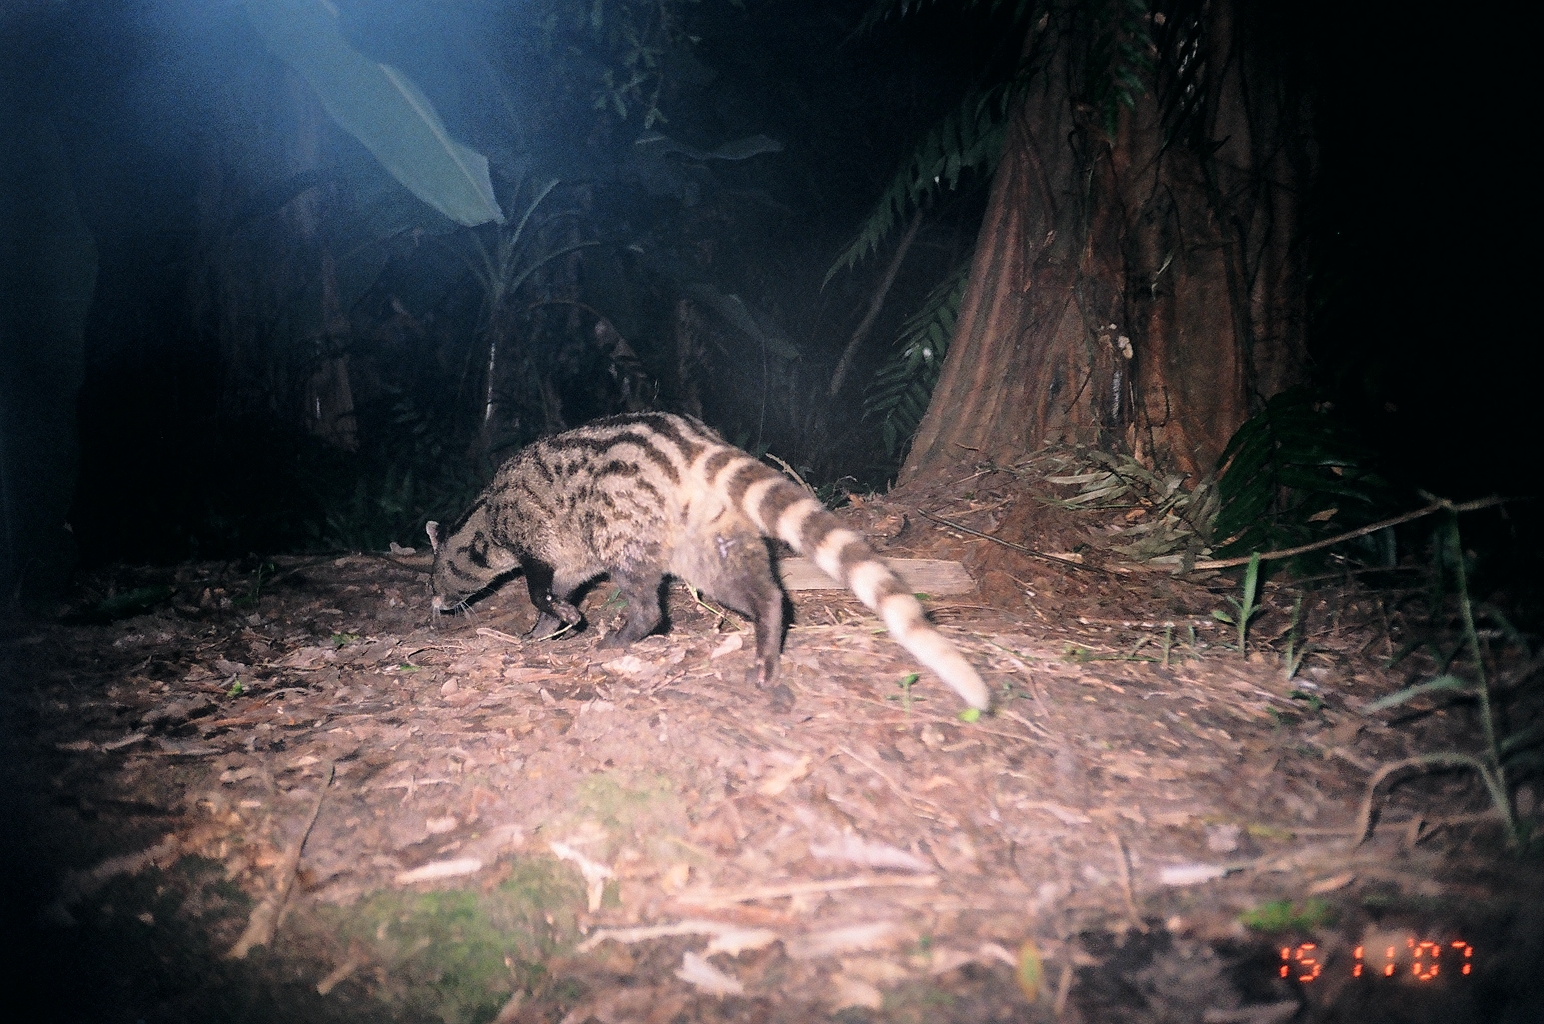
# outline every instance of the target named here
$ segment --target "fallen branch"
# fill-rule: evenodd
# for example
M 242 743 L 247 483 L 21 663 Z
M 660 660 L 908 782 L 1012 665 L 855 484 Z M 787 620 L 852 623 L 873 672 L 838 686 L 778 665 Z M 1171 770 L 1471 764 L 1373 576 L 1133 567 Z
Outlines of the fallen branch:
M 1311 552 L 1374 533 L 1421 518 L 1439 511 L 1448 510 L 1455 513 L 1464 513 L 1502 504 L 1511 499 L 1495 496 L 1462 503 L 1454 503 L 1442 498 L 1420 509 L 1365 526 L 1333 537 L 1288 549 L 1259 553 L 1260 561 L 1280 560 Z M 1253 555 L 1225 559 L 1196 561 L 1191 571 L 1222 569 L 1247 564 Z
M 318 794 L 308 819 L 299 834 L 292 840 L 278 866 L 278 876 L 276 888 L 252 910 L 246 929 L 226 956 L 231 959 L 243 959 L 254 946 L 267 945 L 271 942 L 282 916 L 285 904 L 293 886 L 302 849 L 318 816 L 323 800 L 334 776 L 335 766 L 329 762 Z

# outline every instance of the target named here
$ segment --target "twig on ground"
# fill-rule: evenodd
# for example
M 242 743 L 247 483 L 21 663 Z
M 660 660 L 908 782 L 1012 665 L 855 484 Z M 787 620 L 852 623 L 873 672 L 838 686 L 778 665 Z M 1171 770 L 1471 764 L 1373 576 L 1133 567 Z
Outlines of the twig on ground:
M 476 634 L 482 636 L 513 644 L 522 644 L 525 642 L 521 638 L 489 627 L 477 627 Z
M 291 841 L 278 866 L 277 884 L 273 892 L 256 906 L 251 913 L 246 929 L 226 956 L 231 959 L 243 959 L 254 946 L 270 944 L 283 916 L 287 900 L 294 883 L 302 849 L 316 821 L 327 791 L 333 779 L 335 764 L 329 761 L 320 788 L 310 814 L 303 828 Z
M 895 887 L 934 888 L 941 882 L 938 875 L 897 875 L 868 875 L 761 886 L 737 891 L 720 892 L 706 891 L 680 893 L 675 897 L 678 902 L 708 908 L 729 906 L 740 903 L 867 888 Z
M 1074 974 L 1072 959 L 1069 955 L 1061 970 L 1053 1005 L 1053 1016 L 1058 1018 L 1063 1017 Z
M 948 519 L 936 515 L 919 507 L 915 510 L 926 519 L 955 530 L 993 542 L 1036 558 L 1074 569 L 1104 575 L 1112 575 L 1109 570 L 1098 568 L 1035 550 L 1025 546 L 1009 542 Z
M 1497 792 L 1497 782 L 1485 765 L 1474 756 L 1458 752 L 1446 752 L 1418 755 L 1385 764 L 1369 779 L 1353 833 L 1354 842 L 1359 845 L 1369 838 L 1372 828 L 1372 820 L 1377 789 L 1382 783 L 1399 772 L 1414 768 L 1471 768 L 1477 772 L 1493 800 L 1493 806 L 1488 813 L 1496 815 L 1507 827 L 1511 824 L 1499 805 L 1503 795 Z
M 839 746 L 838 751 L 872 772 L 888 785 L 908 806 L 915 801 L 926 805 L 935 811 L 939 810 L 936 804 L 924 798 L 914 796 L 908 793 L 883 771 L 845 746 Z
M 1333 537 L 1287 549 L 1257 553 L 1261 561 L 1280 560 L 1322 549 L 1421 518 L 1443 510 L 1459 513 L 1474 511 L 1502 504 L 1512 499 L 1496 496 L 1462 503 L 1439 500 L 1420 509 L 1374 523 Z M 1246 565 L 1255 555 L 1250 555 L 1218 560 L 1199 560 L 1192 567 L 1192 571 L 1211 570 Z
M 1142 919 L 1135 902 L 1134 895 L 1126 851 L 1120 838 L 1113 830 L 1109 835 L 1116 857 L 1119 878 L 1126 908 L 1132 924 L 1139 932 L 1146 933 L 1148 929 Z
M 747 928 L 731 923 L 694 919 L 669 924 L 628 928 L 597 930 L 575 948 L 578 953 L 589 952 L 607 939 L 626 945 L 664 937 L 705 934 L 713 937 L 717 946 L 727 950 L 731 945 L 739 949 L 759 948 L 779 938 L 777 933 L 764 929 Z

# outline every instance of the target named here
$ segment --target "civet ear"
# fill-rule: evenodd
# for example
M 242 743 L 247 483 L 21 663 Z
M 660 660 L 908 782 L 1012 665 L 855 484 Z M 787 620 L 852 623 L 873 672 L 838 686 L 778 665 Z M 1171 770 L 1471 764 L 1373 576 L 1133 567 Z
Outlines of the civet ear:
M 426 532 L 431 543 L 432 550 L 437 553 L 440 546 L 439 525 L 436 521 L 428 521 L 426 524 Z

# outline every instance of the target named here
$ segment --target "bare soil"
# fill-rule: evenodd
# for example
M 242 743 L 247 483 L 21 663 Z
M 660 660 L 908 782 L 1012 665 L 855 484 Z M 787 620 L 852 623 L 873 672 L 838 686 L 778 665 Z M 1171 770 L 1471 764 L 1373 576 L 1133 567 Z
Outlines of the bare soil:
M 587 631 L 542 643 L 523 638 L 536 616 L 517 581 L 460 618 L 429 621 L 425 556 L 368 554 L 108 570 L 86 580 L 75 620 L 16 620 L 0 636 L 7 932 L 24 946 L 6 959 L 14 991 L 39 1006 L 35 1021 L 807 1021 L 1478 1021 L 1538 1019 L 1544 900 L 1538 861 L 1509 854 L 1482 787 L 1465 774 L 1413 775 L 1377 794 L 1375 828 L 1362 843 L 1357 812 L 1378 766 L 1426 750 L 1479 749 L 1472 708 L 1425 704 L 1395 721 L 1357 709 L 1436 669 L 1416 654 L 1384 668 L 1409 631 L 1399 593 L 1339 583 L 1309 593 L 1293 632 L 1294 590 L 1268 588 L 1244 656 L 1211 613 L 1239 591 L 1234 577 L 1191 582 L 1119 562 L 1100 538 L 1142 510 L 1096 515 L 1037 502 L 1017 476 L 976 472 L 952 485 L 863 501 L 847 513 L 887 555 L 960 559 L 981 583 L 977 593 L 926 602 L 934 621 L 974 660 L 998 695 L 994 713 L 964 722 L 955 696 L 915 667 L 856 600 L 840 592 L 799 592 L 780 670 L 796 701 L 784 712 L 744 681 L 753 654 L 748 624 L 671 585 L 669 630 L 620 653 L 595 648 L 620 615 L 604 582 L 586 598 Z M 114 621 L 88 622 L 104 598 L 171 587 L 152 612 Z M 1442 944 L 1444 974 L 1427 982 L 1408 938 Z M 917 510 L 1062 559 L 1055 562 L 927 520 Z M 1284 668 L 1288 639 L 1311 650 L 1291 679 Z M 1388 938 L 1402 948 L 1386 959 L 1354 951 Z

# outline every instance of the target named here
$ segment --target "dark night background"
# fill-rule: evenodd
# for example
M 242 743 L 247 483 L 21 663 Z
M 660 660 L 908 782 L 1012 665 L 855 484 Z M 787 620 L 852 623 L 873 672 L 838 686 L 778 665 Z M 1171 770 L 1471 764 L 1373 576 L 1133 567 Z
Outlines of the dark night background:
M 119 772 L 117 751 L 187 723 L 135 703 L 199 693 L 222 729 L 252 706 L 304 707 L 309 677 L 271 675 L 244 691 L 229 658 L 271 658 L 217 623 L 256 612 L 192 608 L 240 579 L 256 604 L 282 553 L 333 564 L 336 584 L 284 584 L 336 619 L 308 619 L 297 643 L 329 660 L 387 614 L 415 631 L 429 624 L 427 593 L 400 559 L 334 559 L 341 552 L 424 546 L 424 521 L 453 520 L 517 445 L 588 419 L 644 406 L 699 414 L 734 444 L 780 457 L 833 502 L 896 481 L 901 458 L 866 407 L 911 318 L 969 260 L 987 209 L 990 176 L 969 171 L 927 207 L 914 242 L 835 400 L 827 396 L 904 228 L 905 214 L 875 253 L 827 275 L 859 234 L 899 166 L 971 91 L 1003 81 L 1024 37 L 1004 30 L 1002 7 L 921 2 L 908 16 L 858 31 L 876 0 L 330 0 L 351 48 L 401 71 L 430 101 L 456 142 L 487 156 L 504 228 L 458 226 L 397 183 L 267 42 L 254 12 L 308 9 L 320 0 L 0 0 L 0 913 L 9 934 L 28 941 L 66 866 L 99 863 L 116 821 L 156 843 L 177 809 L 92 795 L 162 791 L 178 748 L 144 748 L 144 775 Z M 1309 377 L 1314 413 L 1330 408 L 1351 431 L 1382 503 L 1362 523 L 1422 507 L 1431 497 L 1517 499 L 1460 520 L 1521 818 L 1538 822 L 1537 636 L 1543 618 L 1531 50 L 1523 18 L 1496 7 L 1165 0 L 1151 8 L 1262 13 L 1280 33 L 1263 51 L 1289 69 L 1314 112 L 1317 173 L 1306 207 Z M 1335 663 L 1402 673 L 1420 689 L 1469 672 L 1440 515 L 1401 528 L 1398 558 L 1332 576 L 1313 628 L 1333 633 Z M 31 991 L 66 1007 L 141 989 L 99 1020 L 129 1018 L 187 989 L 238 989 L 155 933 L 141 948 L 118 948 L 115 931 L 48 933 L 8 962 L 21 1005 Z M 1332 756 L 1377 733 L 1380 752 L 1456 735 L 1457 749 L 1482 749 L 1476 717 L 1434 715 L 1367 724 L 1325 684 L 1343 727 L 1303 734 L 1272 706 L 1241 771 L 1310 785 L 1342 766 Z M 1313 646 L 1283 607 L 1235 650 L 1287 686 Z M 1092 789 L 1069 750 L 1124 745 L 1129 733 L 1059 735 L 1047 791 Z M 1500 861 L 1499 846 L 1443 835 L 1420 851 L 1443 876 Z M 1059 621 L 1095 585 L 1015 590 L 1014 615 Z M 179 639 L 96 628 L 153 592 Z M 1240 573 L 1185 580 L 1201 619 L 1239 593 Z M 237 730 L 220 742 L 278 795 L 264 750 Z M 348 560 L 391 583 L 331 608 Z M 478 260 L 518 236 L 497 304 Z M 1120 577 L 1131 600 L 1181 607 L 1154 575 Z M 1101 819 L 1137 917 L 1117 828 L 1156 833 L 1141 817 Z M 1489 894 L 1517 902 L 1516 935 L 1534 935 L 1534 903 L 1501 882 Z M 1410 897 L 1424 918 L 1480 887 Z M 1445 789 L 1435 808 L 1483 807 L 1478 787 Z M 1309 729 L 1323 725 L 1318 692 L 1290 690 Z M 1381 893 L 1385 878 L 1359 865 L 1340 886 Z M 760 698 L 735 695 L 728 710 L 759 726 Z M 1505 967 L 1531 978 L 1526 940 L 1506 950 Z M 406 703 L 456 691 L 392 683 Z M 1350 526 L 1345 518 L 1294 523 L 1315 536 Z M 1207 790 L 1227 788 L 1235 769 L 1201 769 Z M 1443 826 L 1417 815 L 1404 850 Z M 1143 12 L 1147 4 L 1089 0 L 1087 10 Z M 1325 774 L 1290 775 L 1322 749 Z M 1112 986 L 1138 975 L 1098 966 Z
M 0 17 L 0 60 L 12 108 L 46 112 L 57 131 L 74 196 L 97 253 L 78 406 L 79 469 L 69 517 L 81 563 L 230 556 L 289 548 L 415 543 L 418 524 L 466 499 L 473 464 L 541 430 L 530 415 L 509 420 L 493 446 L 469 440 L 475 401 L 465 388 L 479 297 L 446 250 L 427 243 L 390 261 L 353 310 L 347 341 L 358 426 L 353 451 L 296 425 L 293 378 L 275 381 L 234 362 L 210 310 L 212 251 L 253 228 L 229 226 L 283 185 L 281 149 L 318 148 L 318 175 L 370 179 L 369 155 L 329 122 L 286 123 L 285 80 L 236 5 L 140 0 L 114 4 L 18 3 Z M 629 154 L 639 117 L 605 119 L 583 93 L 605 59 L 533 31 L 536 4 L 355 1 L 339 4 L 350 40 L 363 52 L 401 68 L 423 88 L 458 139 L 490 156 L 506 193 L 515 167 L 558 178 L 593 250 L 584 297 L 608 296 L 610 316 L 655 377 L 673 293 L 704 285 L 744 301 L 767 334 L 793 348 L 769 404 L 765 355 L 718 340 L 723 363 L 702 382 L 702 412 L 734 441 L 780 452 L 822 484 L 846 476 L 882 488 L 896 467 L 861 414 L 862 384 L 887 356 L 901 321 L 950 267 L 969 256 L 986 182 L 969 179 L 933 213 L 861 355 L 845 396 L 812 431 L 810 410 L 873 288 L 887 251 L 820 285 L 917 137 L 1006 55 L 990 19 L 926 14 L 853 36 L 866 2 L 686 5 L 694 57 L 675 66 L 656 130 L 699 150 L 762 134 L 782 147 L 745 160 L 647 166 Z M 1295 7 L 1315 97 L 1322 161 L 1313 212 L 1315 384 L 1359 424 L 1397 481 L 1455 497 L 1536 490 L 1531 263 L 1521 255 L 1533 214 L 1526 124 L 1514 86 L 1521 32 L 1488 14 L 1422 15 L 1403 5 Z M 549 351 L 567 424 L 607 411 L 616 388 L 594 356 L 555 340 Z M 314 258 L 271 234 L 241 256 L 315 306 Z M 26 353 L 45 343 L 12 325 L 4 342 L 12 393 L 28 395 Z M 40 416 L 41 395 L 12 399 L 13 415 Z M 525 328 L 561 334 L 553 318 Z M 12 224 L 28 214 L 8 197 Z

